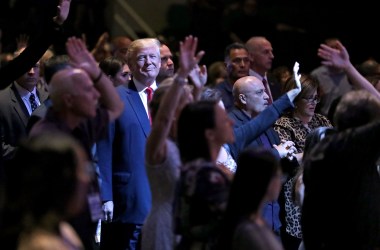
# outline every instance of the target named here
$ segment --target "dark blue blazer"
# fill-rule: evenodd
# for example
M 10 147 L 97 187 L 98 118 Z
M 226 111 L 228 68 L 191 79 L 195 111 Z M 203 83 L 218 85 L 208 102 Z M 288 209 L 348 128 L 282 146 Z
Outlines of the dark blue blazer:
M 138 92 L 133 81 L 131 81 L 128 87 L 121 86 L 117 87 L 117 91 L 125 105 L 124 110 L 120 117 L 109 126 L 108 138 L 99 142 L 97 146 L 98 161 L 101 181 L 101 185 L 102 201 L 114 201 L 114 213 L 113 221 L 117 222 L 135 224 L 143 224 L 144 221 L 151 208 L 151 193 L 144 163 L 145 155 L 145 147 L 146 141 L 151 129 L 150 122 Z
M 235 136 L 235 143 L 229 144 L 230 152 L 233 158 L 237 160 L 238 155 L 242 150 L 248 146 L 254 146 L 263 145 L 259 137 L 262 133 L 266 133 L 269 139 L 272 144 L 278 144 L 280 140 L 277 134 L 272 127 L 276 120 L 281 116 L 283 112 L 289 109 L 294 107 L 293 103 L 289 99 L 287 95 L 283 95 L 275 101 L 262 112 L 252 119 L 247 116 L 244 112 L 237 108 L 233 108 L 229 113 L 230 118 L 234 120 L 235 124 L 234 130 Z M 279 157 L 277 150 L 274 149 L 276 155 Z

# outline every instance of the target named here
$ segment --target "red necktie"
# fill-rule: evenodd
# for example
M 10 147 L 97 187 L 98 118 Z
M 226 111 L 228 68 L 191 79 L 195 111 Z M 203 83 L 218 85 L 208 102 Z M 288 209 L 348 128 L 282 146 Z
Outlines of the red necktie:
M 152 123 L 152 119 L 149 108 L 149 103 L 151 102 L 153 95 L 153 89 L 151 87 L 147 87 L 145 90 L 147 95 L 147 100 L 148 112 L 150 123 L 151 125 Z
M 272 104 L 273 101 L 269 87 L 269 85 L 266 79 L 264 78 L 263 78 L 262 82 L 265 88 L 265 91 L 269 97 L 268 102 L 270 104 Z

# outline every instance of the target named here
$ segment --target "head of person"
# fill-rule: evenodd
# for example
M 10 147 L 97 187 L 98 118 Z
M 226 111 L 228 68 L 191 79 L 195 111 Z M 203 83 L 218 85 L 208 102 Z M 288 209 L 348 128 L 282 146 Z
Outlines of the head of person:
M 248 76 L 249 74 L 250 63 L 248 51 L 244 44 L 238 43 L 233 43 L 229 45 L 228 45 L 225 50 L 224 61 L 228 77 L 229 80 L 233 83 L 238 79 L 245 76 Z
M 357 66 L 357 68 L 361 75 L 362 75 L 365 77 L 376 76 L 380 76 L 380 64 L 375 60 L 371 58 L 369 58 Z
M 16 80 L 17 83 L 22 87 L 27 90 L 31 92 L 32 91 L 35 89 L 38 83 L 40 75 L 40 61 L 38 61 L 34 66 L 18 78 Z M 25 48 L 24 48 L 15 52 L 15 57 L 19 56 L 20 54 Z
M 223 104 L 222 96 L 221 92 L 217 89 L 216 88 L 204 87 L 202 90 L 200 98 L 200 100 L 208 100 L 217 102 L 223 109 L 225 109 L 224 102 Z
M 127 61 L 127 53 L 129 45 L 132 43 L 132 39 L 130 37 L 126 36 L 115 36 L 111 41 L 111 55 L 119 58 L 123 60 L 125 64 Z
M 173 60 L 173 55 L 171 51 L 167 45 L 161 43 L 160 50 L 161 66 L 157 77 L 157 81 L 160 83 L 164 80 L 169 77 L 173 77 L 175 69 L 174 66 L 175 66 Z
M 380 74 L 376 75 L 378 74 L 374 75 L 370 75 L 365 77 L 376 89 L 379 93 L 380 91 Z
M 247 148 L 240 153 L 237 162 L 237 169 L 232 182 L 229 195 L 222 234 L 218 244 L 224 249 L 232 249 L 232 244 L 234 232 L 237 225 L 244 219 L 252 218 L 252 215 L 256 215 L 261 216 L 259 209 L 263 202 L 275 200 L 278 198 L 282 185 L 282 172 L 279 160 L 268 150 L 264 148 Z M 248 190 L 252 190 L 249 199 L 241 195 Z
M 207 84 L 211 86 L 214 86 L 222 82 L 227 79 L 227 71 L 224 62 L 220 61 L 217 61 L 213 63 L 208 67 L 208 82 Z
M 231 143 L 234 141 L 233 126 L 233 122 L 228 116 L 226 112 L 217 102 L 208 100 L 202 100 L 187 104 L 183 109 L 179 117 L 178 126 L 177 139 L 182 161 L 184 163 L 201 158 L 208 161 L 213 161 L 212 151 L 215 152 L 219 152 L 221 146 L 226 143 Z
M 254 36 L 256 37 L 251 37 L 246 43 L 245 45 L 248 49 L 251 62 L 250 68 L 262 76 L 272 68 L 272 65 L 274 57 L 272 45 L 269 40 L 268 40 L 264 37 L 258 36 Z
M 69 68 L 71 67 L 70 62 L 69 56 L 67 55 L 55 55 L 44 61 L 43 65 L 44 69 L 44 77 L 47 84 L 49 84 L 53 75 L 60 70 L 64 69 Z
M 248 76 L 240 78 L 236 81 L 234 85 L 232 90 L 235 106 L 240 109 L 244 110 L 253 117 L 262 112 L 269 104 L 269 97 L 265 91 L 265 88 L 261 80 L 256 77 L 252 76 Z
M 102 70 L 110 79 L 113 83 L 115 87 L 122 85 L 127 85 L 130 80 L 130 73 L 128 65 L 122 61 L 119 57 L 112 56 L 106 58 L 99 63 L 99 66 Z
M 169 90 L 171 85 L 176 83 L 174 83 L 174 78 L 167 78 L 159 85 L 157 89 L 156 89 L 151 102 L 149 103 L 150 113 L 152 117 L 154 123 L 157 113 L 159 109 L 164 96 L 166 95 Z M 172 124 L 171 132 L 171 136 L 175 138 L 177 134 L 177 122 L 181 112 L 183 109 L 185 105 L 192 102 L 194 98 L 193 97 L 190 86 L 186 84 L 183 88 L 180 95 L 180 98 L 179 102 L 175 108 L 174 120 Z
M 336 108 L 334 115 L 334 123 L 339 131 L 345 130 L 346 129 L 358 127 L 369 123 L 379 119 L 380 117 L 380 101 L 372 94 L 365 90 L 355 90 L 347 93 L 342 97 Z
M 161 66 L 160 49 L 160 43 L 158 39 L 152 38 L 144 38 L 135 40 L 129 45 L 127 53 L 127 63 L 130 69 L 133 78 L 149 87 L 155 80 L 159 72 Z
M 301 85 L 302 90 L 297 96 L 294 101 L 295 107 L 294 112 L 293 110 L 294 115 L 301 117 L 310 117 L 314 116 L 315 111 L 316 107 L 320 100 L 319 95 L 319 83 L 317 79 L 310 75 L 302 74 L 300 79 Z M 287 80 L 282 89 L 282 93 L 285 93 L 295 88 L 296 84 L 294 77 L 292 77 Z
M 275 78 L 276 82 L 278 82 L 281 86 L 283 89 L 283 86 L 286 82 L 291 76 L 292 74 L 288 67 L 284 65 L 280 66 L 279 66 L 272 70 L 271 75 Z
M 76 121 L 86 118 L 92 118 L 96 116 L 96 111 L 100 94 L 95 87 L 93 82 L 87 73 L 81 69 L 75 68 L 67 68 L 60 71 L 53 75 L 49 87 L 49 92 L 52 102 L 54 110 L 60 113 L 61 115 Z
M 60 133 L 51 133 L 47 132 L 42 134 L 25 139 L 21 142 L 14 158 L 6 170 L 7 181 L 6 190 L 6 198 L 9 202 L 9 208 L 14 212 L 18 212 L 20 216 L 19 221 L 27 227 L 40 226 L 41 220 L 47 216 L 61 220 L 77 215 L 83 211 L 91 177 L 89 170 L 89 161 L 85 152 L 78 142 L 68 135 Z

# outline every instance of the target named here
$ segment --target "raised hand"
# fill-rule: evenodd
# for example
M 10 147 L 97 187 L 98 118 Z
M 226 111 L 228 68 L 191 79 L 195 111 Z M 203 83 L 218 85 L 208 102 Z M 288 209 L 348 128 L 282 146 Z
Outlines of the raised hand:
M 299 63 L 297 62 L 295 62 L 293 69 L 294 81 L 295 79 L 296 84 L 295 88 L 287 92 L 288 98 L 293 102 L 296 97 L 301 91 L 302 89 L 300 80 L 301 76 L 302 75 L 298 73 L 299 71 Z
M 324 44 L 321 44 L 319 49 L 318 50 L 318 56 L 323 59 L 322 64 L 327 66 L 331 66 L 339 68 L 344 69 L 350 66 L 351 62 L 350 61 L 349 55 L 346 49 L 341 43 L 341 42 L 337 41 L 336 46 L 338 48 L 333 48 L 328 46 Z
M 57 24 L 62 25 L 66 20 L 69 14 L 70 7 L 71 1 L 72 0 L 60 0 L 59 4 L 57 7 L 57 14 L 53 19 Z
M 197 44 L 198 46 L 198 40 L 197 38 L 190 35 L 190 36 L 185 37 L 184 41 L 180 42 L 180 51 L 179 64 L 180 66 L 178 70 L 178 75 L 182 77 L 187 77 L 188 75 L 191 71 L 199 62 L 203 56 L 204 55 L 204 51 L 199 51 L 196 55 Z
M 69 56 L 74 67 L 76 67 L 80 68 L 84 70 L 89 74 L 92 79 L 95 79 L 99 74 L 100 70 L 95 59 L 92 55 L 88 50 L 85 43 L 80 39 L 75 37 L 71 37 L 67 40 L 66 45 L 66 49 Z
M 189 76 L 191 80 L 195 87 L 201 89 L 206 84 L 207 80 L 207 69 L 206 65 L 202 65 L 201 67 L 197 64 L 189 74 Z

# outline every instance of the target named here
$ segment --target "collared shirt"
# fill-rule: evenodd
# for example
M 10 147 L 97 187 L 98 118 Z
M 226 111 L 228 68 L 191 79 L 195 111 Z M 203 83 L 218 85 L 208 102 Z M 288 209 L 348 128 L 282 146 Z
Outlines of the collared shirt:
M 148 107 L 147 98 L 147 94 L 145 90 L 146 90 L 147 86 L 141 83 L 136 79 L 134 78 L 133 80 L 142 102 L 144 106 L 148 117 L 149 117 Z M 153 90 L 153 94 L 156 89 L 157 89 L 157 85 L 155 80 L 150 86 Z
M 15 81 L 15 86 L 23 101 L 26 108 L 27 108 L 29 114 L 30 116 L 32 112 L 32 108 L 29 99 L 30 95 L 33 93 L 35 97 L 35 100 L 38 106 L 42 105 L 41 104 L 39 98 L 37 94 L 37 91 L 35 87 L 32 92 L 30 92 L 26 89 L 21 86 L 16 82 Z

